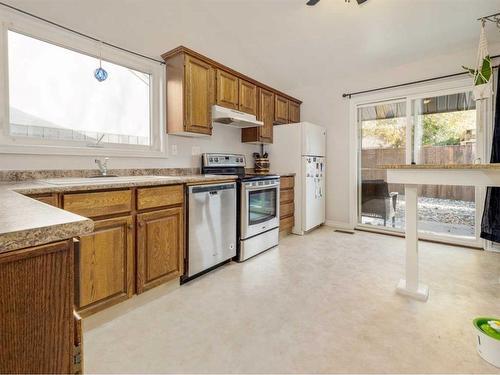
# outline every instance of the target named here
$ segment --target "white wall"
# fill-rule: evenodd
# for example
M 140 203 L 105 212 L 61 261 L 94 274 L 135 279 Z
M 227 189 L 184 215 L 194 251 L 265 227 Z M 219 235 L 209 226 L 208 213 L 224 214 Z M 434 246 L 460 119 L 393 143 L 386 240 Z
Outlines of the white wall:
M 181 44 L 185 45 L 302 100 L 302 119 L 328 126 L 327 220 L 346 223 L 349 219 L 349 172 L 356 167 L 349 165 L 349 101 L 341 97 L 342 93 L 398 83 L 460 71 L 461 64 L 472 64 L 475 59 L 479 25 L 475 18 L 498 11 L 498 0 L 461 0 L 459 7 L 456 0 L 427 1 L 407 1 L 395 0 L 373 1 L 361 7 L 341 1 L 321 1 L 316 7 L 306 7 L 303 0 L 270 1 L 266 0 L 238 1 L 216 0 L 149 1 L 147 7 L 141 0 L 90 0 L 73 2 L 56 0 L 4 0 L 13 5 L 127 48 L 157 57 L 162 53 Z M 259 147 L 239 143 L 239 129 L 215 130 L 215 136 L 206 140 L 169 137 L 169 144 L 179 144 L 179 155 L 164 159 L 112 159 L 110 167 L 191 167 L 200 165 L 198 159 L 191 156 L 192 146 L 199 146 L 201 151 L 222 151 L 243 152 L 249 155 Z M 45 157 L 0 155 L 0 169 L 67 168 L 94 168 L 92 157 Z M 498 41 L 500 34 L 491 25 L 488 30 L 489 42 Z M 500 53 L 500 45 L 490 45 L 491 54 Z M 274 21 L 279 13 L 279 22 Z
M 327 215 L 327 219 L 335 224 L 348 226 L 351 210 L 356 210 L 356 207 L 350 207 L 349 198 L 349 175 L 356 172 L 356 166 L 349 164 L 350 151 L 349 146 L 349 100 L 342 97 L 342 93 L 358 91 L 459 72 L 462 65 L 473 65 L 477 51 L 468 49 L 452 54 L 444 54 L 432 57 L 424 56 L 413 63 L 384 69 L 367 69 L 347 72 L 342 78 L 331 79 L 325 78 L 320 85 L 296 88 L 288 91 L 291 95 L 301 98 L 304 103 L 302 107 L 302 119 L 327 127 Z M 489 46 L 491 55 L 500 54 L 500 42 Z
M 168 136 L 169 151 L 173 145 L 177 145 L 178 155 L 171 155 L 167 158 L 126 158 L 116 157 L 110 158 L 109 168 L 188 168 L 201 166 L 201 158 L 200 153 L 209 152 L 222 152 L 241 153 L 247 155 L 247 163 L 251 168 L 253 159 L 251 154 L 259 150 L 261 146 L 241 143 L 241 130 L 223 125 L 214 125 L 212 137 L 193 138 L 174 136 Z M 0 154 L 0 170 L 67 169 L 88 169 L 96 168 L 94 161 L 95 157 L 79 156 L 52 156 L 30 155 Z M 96 156 L 106 156 L 100 150 L 96 150 Z

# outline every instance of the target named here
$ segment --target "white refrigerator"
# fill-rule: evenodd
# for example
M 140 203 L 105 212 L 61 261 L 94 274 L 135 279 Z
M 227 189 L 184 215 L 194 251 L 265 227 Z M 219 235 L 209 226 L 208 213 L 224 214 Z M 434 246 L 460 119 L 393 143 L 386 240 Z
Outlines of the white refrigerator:
M 274 126 L 273 144 L 268 146 L 271 169 L 274 173 L 282 174 L 295 173 L 295 220 L 292 232 L 301 235 L 325 222 L 325 215 L 326 139 L 326 128 L 307 122 L 300 123 Z

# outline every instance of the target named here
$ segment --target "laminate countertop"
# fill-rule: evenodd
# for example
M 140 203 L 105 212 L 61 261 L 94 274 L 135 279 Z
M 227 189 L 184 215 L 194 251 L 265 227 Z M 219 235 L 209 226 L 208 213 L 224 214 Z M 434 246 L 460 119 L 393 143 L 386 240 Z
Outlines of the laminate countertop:
M 228 181 L 235 180 L 237 176 L 193 175 L 183 175 L 179 176 L 140 176 L 96 178 L 63 178 L 4 183 L 0 183 L 0 253 L 35 246 L 67 239 L 91 233 L 94 227 L 93 220 L 41 202 L 31 198 L 25 195 L 82 191 L 90 191 L 123 188 L 180 184 L 193 184 L 216 181 Z

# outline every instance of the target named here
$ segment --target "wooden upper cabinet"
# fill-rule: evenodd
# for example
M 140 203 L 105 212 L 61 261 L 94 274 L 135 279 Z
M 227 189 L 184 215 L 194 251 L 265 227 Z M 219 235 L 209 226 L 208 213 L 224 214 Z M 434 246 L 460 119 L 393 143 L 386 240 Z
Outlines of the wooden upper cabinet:
M 257 115 L 257 86 L 251 83 L 241 79 L 239 81 L 239 110 L 253 115 Z
M 190 136 L 199 134 L 212 135 L 212 106 L 216 104 L 226 108 L 237 110 L 254 115 L 259 115 L 260 96 L 259 88 L 273 94 L 273 124 L 283 124 L 299 121 L 301 101 L 255 80 L 197 52 L 182 46 L 180 46 L 161 55 L 166 63 L 167 98 L 167 133 Z M 262 131 L 253 128 L 242 129 L 242 142 L 269 143 L 271 138 L 272 128 L 267 128 Z
M 206 63 L 190 56 L 186 54 L 185 63 L 185 81 L 184 85 L 185 89 L 184 95 L 185 103 L 185 131 L 195 133 L 208 134 L 212 134 L 212 123 L 211 112 L 213 103 L 214 83 L 214 72 L 212 67 Z
M 273 126 L 274 114 L 275 94 L 272 92 L 262 88 L 258 88 L 258 104 L 257 119 L 264 122 L 264 125 L 260 127 L 248 128 L 242 129 L 242 142 L 251 143 L 272 143 L 273 139 Z
M 131 216 L 95 221 L 94 233 L 81 237 L 76 253 L 76 305 L 82 316 L 86 316 L 102 309 L 129 298 L 133 294 L 134 270 L 134 231 L 133 220 Z
M 300 122 L 300 104 L 296 102 L 290 101 L 289 102 L 289 122 L 292 123 L 296 123 Z
M 289 100 L 281 96 L 277 95 L 275 97 L 275 103 L 274 122 L 280 124 L 285 124 L 289 122 Z
M 217 84 L 216 103 L 221 106 L 231 109 L 238 109 L 239 105 L 239 79 L 235 76 L 220 69 L 217 69 L 217 73 L 216 78 Z
M 272 143 L 273 139 L 273 121 L 275 108 L 275 94 L 270 91 L 260 88 L 259 91 L 259 120 L 263 121 L 264 125 L 260 129 L 260 137 L 261 143 Z
M 165 58 L 166 66 L 167 95 L 166 99 L 167 105 L 167 132 L 171 134 L 192 135 L 200 134 L 211 135 L 212 131 L 212 123 L 211 114 L 212 106 L 215 102 L 215 72 L 211 65 L 202 60 L 184 53 L 181 53 Z
M 183 207 L 175 207 L 173 208 L 140 214 L 137 217 L 138 228 L 137 233 L 137 293 L 141 293 L 151 288 L 181 276 L 183 271 L 184 253 L 184 230 Z

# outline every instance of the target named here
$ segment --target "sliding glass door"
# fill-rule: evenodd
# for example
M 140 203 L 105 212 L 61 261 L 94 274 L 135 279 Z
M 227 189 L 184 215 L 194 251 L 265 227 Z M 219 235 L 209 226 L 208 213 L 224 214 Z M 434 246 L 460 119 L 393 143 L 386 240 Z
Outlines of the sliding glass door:
M 394 231 L 403 231 L 405 226 L 404 217 L 405 207 L 404 186 L 387 183 L 386 172 L 382 166 L 390 164 L 473 164 L 478 157 L 477 148 L 477 130 L 475 102 L 469 90 L 459 90 L 403 98 L 396 100 L 364 104 L 357 107 L 358 144 L 358 225 L 375 229 Z M 476 205 L 476 192 L 474 186 L 449 186 L 421 185 L 418 192 L 419 229 L 423 237 L 449 237 L 451 242 L 473 242 L 477 240 Z
M 421 97 L 411 100 L 413 128 L 413 161 L 417 164 L 473 164 L 477 158 L 476 149 L 477 144 L 476 133 L 476 107 L 470 91 L 445 95 Z M 464 238 L 475 238 L 476 232 L 476 207 L 475 188 L 471 186 L 429 185 L 421 185 L 419 189 L 419 227 L 421 232 L 453 236 Z
M 403 190 L 403 186 L 387 183 L 386 171 L 379 167 L 388 164 L 404 164 L 406 160 L 407 135 L 408 131 L 406 109 L 406 100 L 371 104 L 359 107 L 357 112 L 359 137 L 359 177 L 358 202 L 359 223 L 379 227 L 384 227 L 401 230 L 404 226 L 404 202 L 401 201 Z

